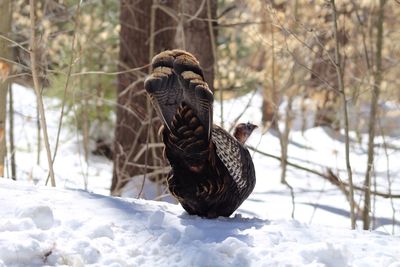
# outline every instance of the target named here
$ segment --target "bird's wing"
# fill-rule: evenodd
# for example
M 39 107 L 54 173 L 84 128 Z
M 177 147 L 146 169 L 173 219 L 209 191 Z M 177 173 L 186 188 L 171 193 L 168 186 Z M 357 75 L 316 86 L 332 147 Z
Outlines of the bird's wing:
M 241 144 L 226 131 L 218 126 L 214 126 L 212 130 L 212 141 L 215 146 L 216 153 L 219 158 L 223 163 L 232 177 L 239 189 L 245 188 L 247 186 L 247 182 L 243 175 L 243 165 L 242 163 L 243 159 L 243 155 L 242 150 L 244 149 Z

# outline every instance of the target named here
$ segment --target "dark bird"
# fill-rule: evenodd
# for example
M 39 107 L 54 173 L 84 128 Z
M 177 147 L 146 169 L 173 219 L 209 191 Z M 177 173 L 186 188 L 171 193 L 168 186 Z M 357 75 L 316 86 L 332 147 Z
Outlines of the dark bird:
M 170 192 L 181 204 L 184 209 L 190 214 L 195 214 L 202 217 L 213 218 L 220 216 L 230 216 L 250 194 L 254 188 L 256 179 L 254 167 L 251 156 L 244 143 L 257 126 L 250 123 L 241 123 L 235 129 L 233 136 L 223 129 L 213 124 L 213 94 L 204 79 L 203 71 L 195 57 L 189 53 L 181 50 L 163 51 L 154 57 L 152 63 L 153 70 L 150 76 L 145 80 L 145 87 L 164 126 L 162 133 L 166 156 L 172 168 L 171 173 L 167 181 Z

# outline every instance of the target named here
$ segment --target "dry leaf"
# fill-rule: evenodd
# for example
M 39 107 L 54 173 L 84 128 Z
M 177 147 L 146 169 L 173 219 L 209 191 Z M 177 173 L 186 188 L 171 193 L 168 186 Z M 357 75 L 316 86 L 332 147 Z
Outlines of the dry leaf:
M 0 81 L 4 81 L 8 78 L 10 71 L 10 66 L 9 64 L 5 62 L 0 60 Z

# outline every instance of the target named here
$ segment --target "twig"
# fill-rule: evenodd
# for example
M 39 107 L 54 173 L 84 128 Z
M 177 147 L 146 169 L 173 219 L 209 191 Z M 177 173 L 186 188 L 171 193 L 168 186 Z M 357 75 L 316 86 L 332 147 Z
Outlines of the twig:
M 39 106 L 40 116 L 41 117 L 40 121 L 43 134 L 49 168 L 49 172 L 52 186 L 55 187 L 56 185 L 53 167 L 51 155 L 51 151 L 49 143 L 45 113 L 43 101 L 40 90 L 37 70 L 36 51 L 37 53 L 36 39 L 35 28 L 36 22 L 35 7 L 36 5 L 35 0 L 30 0 L 30 18 L 31 26 L 30 24 L 31 29 L 30 50 L 30 55 L 33 81 L 34 83 L 34 88 L 37 98 L 37 102 Z
M 230 129 L 229 127 L 229 132 L 230 132 L 234 129 L 238 122 L 251 105 L 254 97 L 257 93 L 257 90 L 253 90 L 253 92 L 246 105 L 239 115 L 233 120 L 233 124 L 232 122 Z
M 15 45 L 16 46 L 17 46 L 23 50 L 28 53 L 30 53 L 29 49 L 26 48 L 19 43 L 9 38 L 4 35 L 0 34 L 0 38 L 1 38 Z
M 221 18 L 233 10 L 237 8 L 237 5 L 235 4 L 232 5 L 227 7 L 217 16 L 217 19 L 220 19 Z
M 135 68 L 131 68 L 123 71 L 110 72 L 100 71 L 90 71 L 74 73 L 71 73 L 71 77 L 83 75 L 110 75 L 112 76 L 122 74 L 139 71 L 143 69 L 147 69 L 151 64 L 146 64 L 146 65 L 139 67 Z M 17 62 L 13 62 L 11 63 L 16 63 L 17 65 Z
M 208 13 L 209 4 L 209 0 L 203 0 L 202 1 L 199 8 L 198 9 L 195 14 L 190 17 L 191 18 L 187 20 L 186 23 L 190 23 L 192 21 L 196 19 L 201 19 L 200 16 L 201 13 L 204 8 L 204 6 L 206 2 L 207 1 L 207 11 Z M 208 16 L 208 19 L 211 19 L 211 16 Z
M 292 208 L 291 217 L 293 220 L 295 217 L 295 198 L 294 191 L 293 187 L 289 184 L 287 180 L 285 179 L 282 183 L 288 187 L 291 195 Z
M 144 187 L 147 176 L 148 158 L 149 150 L 149 140 L 150 132 L 152 128 L 152 122 L 151 124 L 153 114 L 153 110 L 151 107 L 150 100 L 148 99 L 147 98 L 148 106 L 150 105 L 150 113 L 149 111 L 150 122 L 148 125 L 147 129 L 146 142 L 145 158 L 144 169 L 144 173 L 142 182 L 140 190 L 137 196 L 138 199 L 142 194 L 144 189 Z
M 137 162 L 145 151 L 147 150 L 145 149 L 152 148 L 160 148 L 164 147 L 164 144 L 162 143 L 153 143 L 149 144 L 146 144 L 146 146 L 143 146 L 137 153 L 133 160 L 133 162 Z

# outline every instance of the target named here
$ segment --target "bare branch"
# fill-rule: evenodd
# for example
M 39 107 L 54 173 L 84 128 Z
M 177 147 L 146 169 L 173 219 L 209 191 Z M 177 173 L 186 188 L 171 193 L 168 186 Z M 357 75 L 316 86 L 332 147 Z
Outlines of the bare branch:
M 334 184 L 342 186 L 349 188 L 350 184 L 343 181 L 336 175 L 332 175 L 333 173 L 327 166 L 326 168 L 328 173 L 319 172 L 319 171 L 308 168 L 294 163 L 287 160 L 286 162 L 288 166 L 294 167 L 294 168 L 308 172 L 326 179 L 333 183 Z M 387 193 L 376 191 L 371 191 L 371 194 L 385 198 L 391 198 L 395 199 L 400 198 L 400 194 Z M 249 149 L 255 152 L 267 157 L 272 158 L 281 162 L 282 161 L 281 157 L 268 153 L 259 150 L 251 146 L 248 146 Z M 361 186 L 353 185 L 354 189 L 360 191 L 365 192 L 366 188 Z M 335 179 L 332 178 L 335 177 Z

